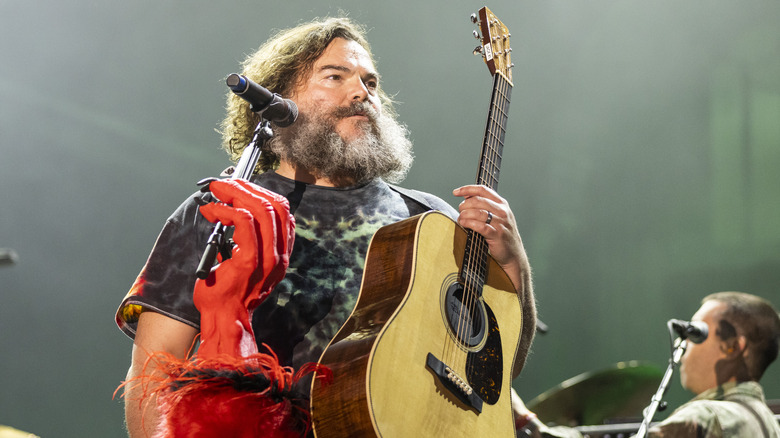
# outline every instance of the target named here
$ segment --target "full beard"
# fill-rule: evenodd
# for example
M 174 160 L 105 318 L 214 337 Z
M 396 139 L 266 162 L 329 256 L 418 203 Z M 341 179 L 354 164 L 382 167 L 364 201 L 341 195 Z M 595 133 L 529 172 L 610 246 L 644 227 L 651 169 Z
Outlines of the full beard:
M 339 186 L 359 184 L 378 178 L 391 182 L 400 182 L 405 176 L 413 161 L 412 146 L 406 127 L 398 123 L 394 118 L 378 112 L 366 102 L 360 102 L 346 108 L 342 107 L 300 115 L 296 123 L 289 127 L 277 129 L 277 135 L 268 145 L 270 150 L 297 169 L 305 170 L 320 178 L 324 178 Z M 367 115 L 368 120 L 358 121 L 360 133 L 353 139 L 346 141 L 336 131 L 336 124 L 339 120 L 357 114 Z

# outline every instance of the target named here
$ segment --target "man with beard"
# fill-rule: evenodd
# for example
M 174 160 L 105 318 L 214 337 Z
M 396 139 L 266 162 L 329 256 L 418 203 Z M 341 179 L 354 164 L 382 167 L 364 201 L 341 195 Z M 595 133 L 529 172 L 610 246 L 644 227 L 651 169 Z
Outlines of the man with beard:
M 464 198 L 457 211 L 436 196 L 387 184 L 402 180 L 413 160 L 407 130 L 396 121 L 391 101 L 379 86 L 379 78 L 362 28 L 345 19 L 325 19 L 282 31 L 244 61 L 242 73 L 257 83 L 296 102 L 300 112 L 297 122 L 286 128 L 275 128 L 275 137 L 265 144 L 253 184 L 286 197 L 296 224 L 294 245 L 286 275 L 253 313 L 252 328 L 258 346 L 266 345 L 277 354 L 282 365 L 297 367 L 316 360 L 351 313 L 360 288 L 364 261 L 371 236 L 378 228 L 435 208 L 485 237 L 491 254 L 506 272 L 522 300 L 524 323 L 517 372 L 525 360 L 535 329 L 535 309 L 528 262 L 513 214 L 505 200 L 484 186 L 466 186 L 454 190 L 453 195 Z M 203 218 L 197 207 L 214 200 L 210 193 L 199 193 L 179 207 L 167 221 L 144 268 L 117 312 L 117 322 L 122 330 L 135 339 L 128 381 L 141 375 L 150 352 L 162 351 L 184 359 L 200 329 L 200 314 L 193 303 L 194 273 L 213 224 Z M 222 130 L 225 149 L 235 161 L 251 139 L 259 118 L 242 99 L 230 94 Z M 140 437 L 154 429 L 156 412 L 153 404 L 131 403 L 142 388 L 128 385 L 126 395 L 126 421 L 131 436 Z

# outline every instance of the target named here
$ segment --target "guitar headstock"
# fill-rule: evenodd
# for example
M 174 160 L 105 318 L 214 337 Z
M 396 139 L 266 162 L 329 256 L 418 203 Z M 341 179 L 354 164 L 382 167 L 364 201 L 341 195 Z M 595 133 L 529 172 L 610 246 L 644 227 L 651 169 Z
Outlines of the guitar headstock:
M 502 73 L 511 83 L 511 69 L 513 65 L 511 62 L 510 33 L 508 29 L 487 7 L 483 7 L 475 14 L 471 15 L 472 22 L 479 24 L 478 29 L 474 31 L 475 37 L 481 40 L 481 45 L 474 50 L 474 54 L 481 54 L 492 75 L 498 73 Z

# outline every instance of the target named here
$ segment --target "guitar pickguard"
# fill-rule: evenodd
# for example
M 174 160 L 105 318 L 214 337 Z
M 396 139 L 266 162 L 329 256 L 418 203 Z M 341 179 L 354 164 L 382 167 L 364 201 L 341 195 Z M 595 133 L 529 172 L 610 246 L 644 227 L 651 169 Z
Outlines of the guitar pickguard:
M 467 360 L 467 378 L 472 387 L 484 402 L 491 405 L 495 404 L 501 396 L 503 373 L 503 357 L 500 333 L 498 322 L 491 308 L 486 303 L 485 308 L 487 313 L 488 331 L 485 344 L 482 349 L 476 352 L 469 352 Z

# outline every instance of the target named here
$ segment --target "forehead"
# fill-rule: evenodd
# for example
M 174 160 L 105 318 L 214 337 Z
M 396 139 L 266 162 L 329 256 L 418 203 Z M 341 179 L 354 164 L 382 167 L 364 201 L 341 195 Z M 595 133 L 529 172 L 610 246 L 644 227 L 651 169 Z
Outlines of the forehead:
M 354 41 L 341 38 L 335 38 L 326 48 L 320 57 L 315 61 L 314 66 L 315 72 L 325 67 L 332 66 L 338 66 L 347 67 L 353 69 L 364 69 L 373 72 L 375 68 L 367 51 L 358 43 Z
M 712 321 L 718 317 L 722 312 L 726 306 L 724 303 L 714 300 L 710 300 L 702 304 L 702 305 L 693 316 L 692 320 L 707 321 Z

